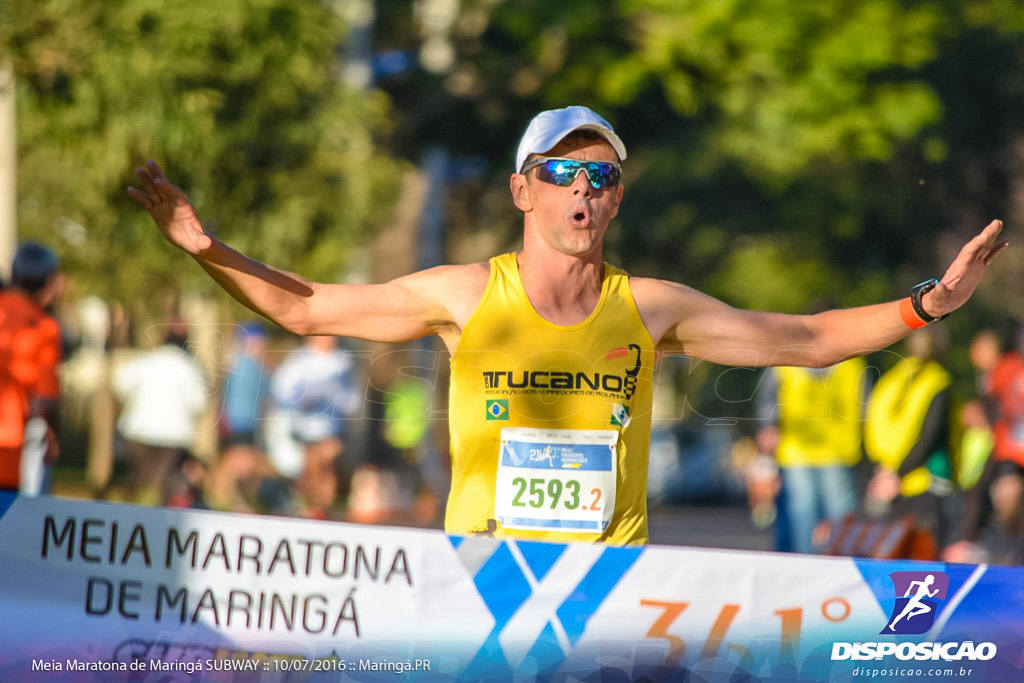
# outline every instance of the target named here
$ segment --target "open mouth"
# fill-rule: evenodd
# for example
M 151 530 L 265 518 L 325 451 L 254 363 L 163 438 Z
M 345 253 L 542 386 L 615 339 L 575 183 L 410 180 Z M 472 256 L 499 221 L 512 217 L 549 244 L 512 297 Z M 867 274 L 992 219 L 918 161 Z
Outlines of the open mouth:
M 585 207 L 579 207 L 570 211 L 570 219 L 573 224 L 580 227 L 585 227 L 589 222 L 590 217 L 589 212 Z

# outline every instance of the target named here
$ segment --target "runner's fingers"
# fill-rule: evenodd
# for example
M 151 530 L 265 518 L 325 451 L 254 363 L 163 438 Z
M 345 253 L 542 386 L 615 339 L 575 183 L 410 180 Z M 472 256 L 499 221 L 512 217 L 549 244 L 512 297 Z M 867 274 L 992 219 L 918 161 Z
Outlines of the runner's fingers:
M 186 204 L 182 193 L 165 178 L 160 177 L 155 179 L 155 188 L 161 198 L 177 205 L 181 205 Z
M 1002 221 L 994 220 L 989 224 L 966 245 L 966 249 L 972 254 L 992 249 L 996 244 L 996 240 L 1003 227 Z
M 140 167 L 136 167 L 135 172 L 136 176 L 146 192 L 150 197 L 156 193 L 156 188 L 152 177 L 149 173 L 146 168 Z
M 128 187 L 127 190 L 128 194 L 147 210 L 151 209 L 153 207 L 153 203 L 148 194 L 134 187 Z
M 136 174 L 148 193 L 150 199 L 154 204 L 161 200 L 166 200 L 177 204 L 181 203 L 181 192 L 168 181 L 160 166 L 154 161 L 148 159 L 143 168 L 136 168 Z
M 952 287 L 963 277 L 963 271 L 970 267 L 975 261 L 984 266 L 988 266 L 998 253 L 1002 251 L 1008 244 L 1007 240 L 997 241 L 1004 224 L 998 220 L 994 220 L 969 242 L 963 248 L 950 270 L 959 272 L 953 273 L 954 277 L 943 278 L 943 284 Z
M 985 257 L 984 262 L 986 266 L 990 264 L 995 257 L 1004 249 L 1009 245 L 1008 240 L 1004 240 L 991 249 Z
M 154 180 L 161 179 L 166 180 L 166 177 L 161 168 L 154 160 L 147 160 L 145 163 L 145 167 L 148 173 L 151 175 Z
M 1002 221 L 998 220 L 994 220 L 987 226 L 978 237 L 980 238 L 978 250 L 981 260 L 987 265 L 995 255 L 1008 245 L 1008 240 L 997 241 L 1003 227 Z

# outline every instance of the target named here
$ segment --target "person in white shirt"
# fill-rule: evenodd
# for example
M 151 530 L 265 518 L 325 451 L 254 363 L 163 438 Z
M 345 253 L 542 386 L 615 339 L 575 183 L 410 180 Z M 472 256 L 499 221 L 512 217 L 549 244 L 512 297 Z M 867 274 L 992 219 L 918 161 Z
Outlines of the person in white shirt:
M 131 461 L 127 493 L 132 501 L 145 504 L 165 504 L 173 491 L 178 465 L 194 447 L 200 421 L 213 393 L 213 387 L 207 383 L 187 348 L 187 334 L 181 325 L 170 327 L 161 345 L 144 353 L 120 366 L 116 371 L 113 380 L 114 393 L 122 407 L 117 429 L 126 440 Z
M 353 454 L 345 453 L 349 420 L 361 410 L 363 398 L 362 387 L 356 384 L 354 363 L 351 354 L 338 347 L 336 336 L 306 336 L 301 346 L 290 352 L 274 373 L 270 387 L 271 407 L 268 412 L 266 426 L 266 444 L 270 460 L 280 474 L 296 481 L 300 494 L 306 499 L 308 516 L 325 517 L 339 498 L 347 496 L 349 483 L 355 464 Z

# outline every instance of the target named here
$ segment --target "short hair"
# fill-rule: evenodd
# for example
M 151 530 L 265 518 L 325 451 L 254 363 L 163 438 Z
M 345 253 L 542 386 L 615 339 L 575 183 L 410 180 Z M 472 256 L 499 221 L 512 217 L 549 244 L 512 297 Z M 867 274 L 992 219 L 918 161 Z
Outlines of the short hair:
M 59 259 L 53 250 L 41 244 L 33 242 L 27 242 L 19 245 L 13 260 L 10 281 L 11 285 L 32 294 L 42 289 L 59 270 Z

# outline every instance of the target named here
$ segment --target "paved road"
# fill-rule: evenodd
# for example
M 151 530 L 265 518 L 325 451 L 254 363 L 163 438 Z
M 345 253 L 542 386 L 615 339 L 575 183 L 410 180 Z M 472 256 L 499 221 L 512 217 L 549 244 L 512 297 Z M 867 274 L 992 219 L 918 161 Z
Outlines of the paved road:
M 652 507 L 649 511 L 650 543 L 661 545 L 676 545 L 764 551 L 773 549 L 773 536 L 771 528 L 759 530 L 750 522 L 749 510 L 742 506 L 689 505 L 679 506 Z

